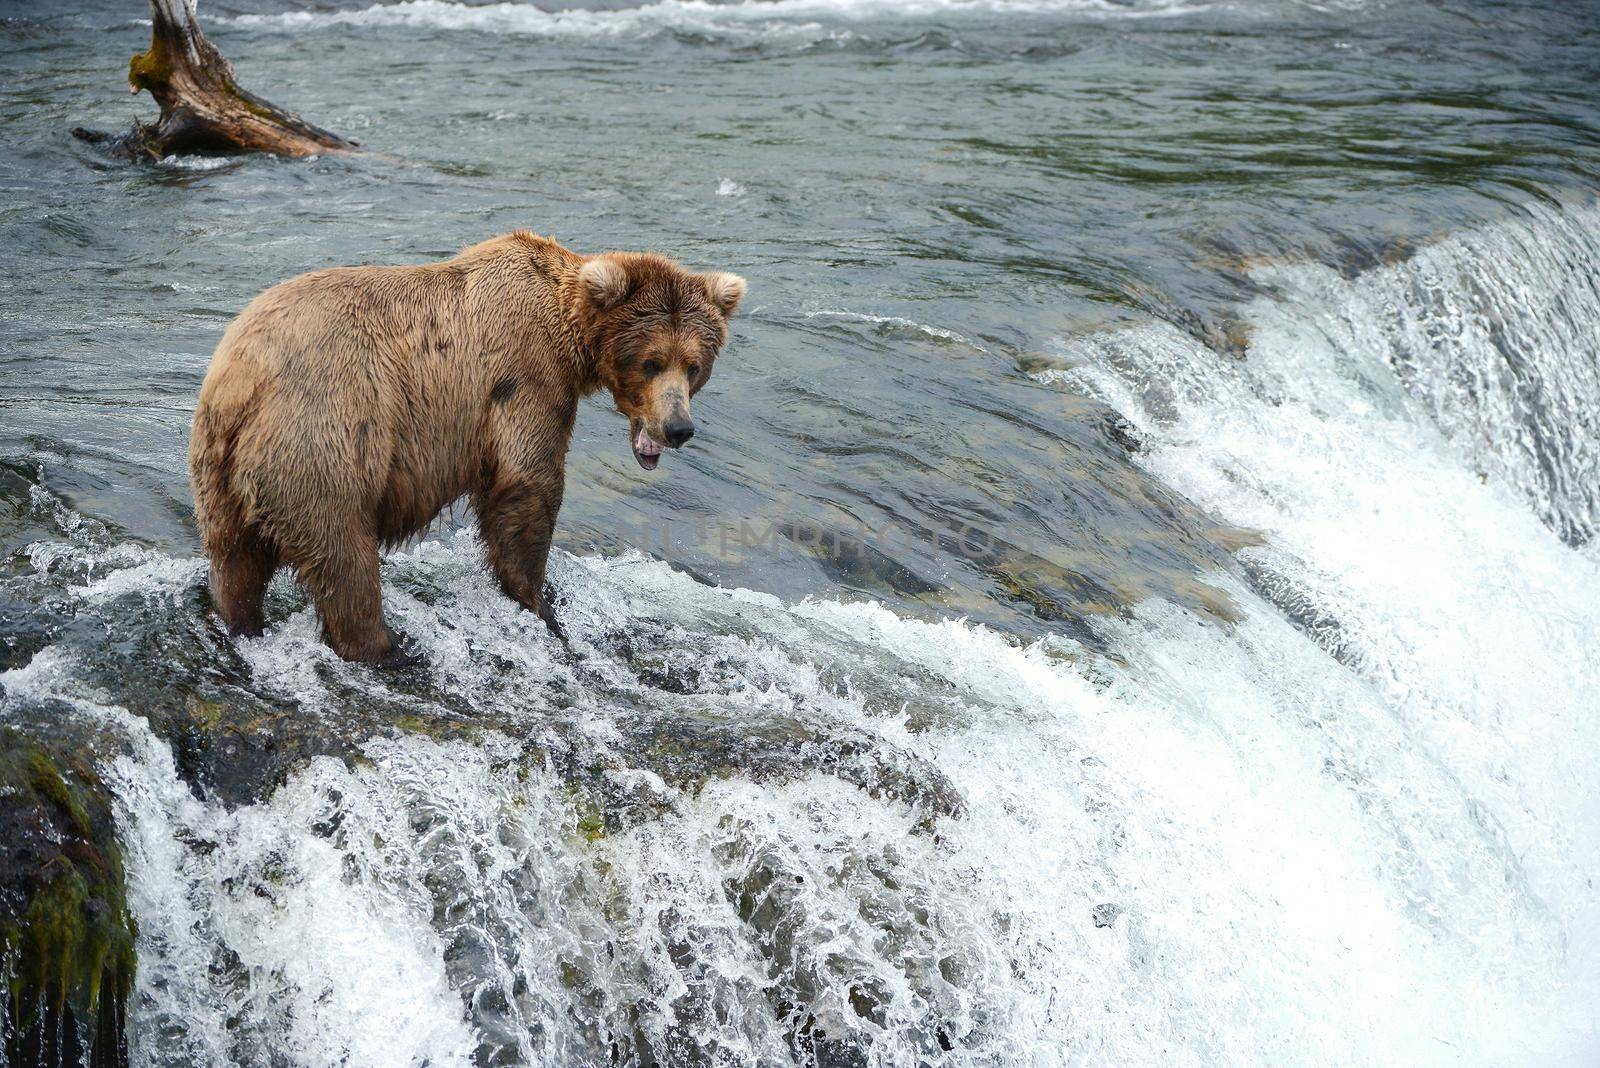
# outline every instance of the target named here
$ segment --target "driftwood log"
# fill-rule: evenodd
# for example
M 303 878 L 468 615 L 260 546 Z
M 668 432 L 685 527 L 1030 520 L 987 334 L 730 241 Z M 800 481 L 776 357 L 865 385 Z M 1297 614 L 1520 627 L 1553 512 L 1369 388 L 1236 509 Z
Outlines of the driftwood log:
M 79 128 L 72 132 L 84 140 L 107 144 L 115 152 L 129 157 L 158 159 L 180 154 L 225 155 L 260 152 L 297 157 L 356 151 L 358 144 L 315 126 L 238 87 L 232 67 L 203 34 L 196 19 L 197 0 L 151 0 L 152 38 L 150 49 L 133 57 L 128 68 L 131 92 L 148 91 L 161 109 L 155 124 L 136 123 L 132 132 L 120 138 Z

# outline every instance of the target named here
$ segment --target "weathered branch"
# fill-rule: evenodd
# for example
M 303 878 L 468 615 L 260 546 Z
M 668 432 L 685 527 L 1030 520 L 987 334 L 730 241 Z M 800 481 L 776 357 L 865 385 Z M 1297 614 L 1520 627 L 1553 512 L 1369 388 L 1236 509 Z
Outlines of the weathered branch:
M 358 150 L 358 144 L 315 126 L 238 87 L 231 65 L 203 35 L 196 18 L 196 0 L 150 0 L 153 27 L 151 47 L 130 60 L 129 79 L 132 92 L 148 91 L 160 107 L 160 117 L 155 124 L 136 123 L 133 132 L 116 142 L 115 149 L 127 155 L 158 159 L 177 154 L 231 155 L 255 151 L 297 157 Z M 107 141 L 109 137 L 80 129 L 72 131 L 87 141 Z

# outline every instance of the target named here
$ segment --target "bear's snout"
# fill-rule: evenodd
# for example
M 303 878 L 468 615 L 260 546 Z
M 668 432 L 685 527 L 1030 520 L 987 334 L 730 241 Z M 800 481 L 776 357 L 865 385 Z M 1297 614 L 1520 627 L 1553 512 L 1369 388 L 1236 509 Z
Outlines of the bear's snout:
M 692 420 L 685 414 L 674 413 L 663 425 L 663 432 L 667 443 L 670 447 L 677 448 L 681 446 L 694 436 L 695 429 Z

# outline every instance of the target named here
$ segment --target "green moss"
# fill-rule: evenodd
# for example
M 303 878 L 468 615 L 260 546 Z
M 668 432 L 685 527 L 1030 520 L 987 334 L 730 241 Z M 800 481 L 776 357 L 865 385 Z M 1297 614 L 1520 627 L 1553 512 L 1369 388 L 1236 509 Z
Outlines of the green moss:
M 35 998 L 57 1013 L 70 1004 L 77 1016 L 86 1020 L 96 1011 L 107 981 L 114 985 L 111 993 L 119 999 L 127 997 L 135 968 L 135 956 L 131 929 L 116 921 L 122 912 L 120 894 L 108 894 L 105 884 L 92 884 L 74 867 L 64 862 L 56 878 L 35 894 L 20 924 L 6 932 L 7 949 L 13 951 L 16 964 L 10 983 L 12 996 L 22 1005 Z
M 30 785 L 36 794 L 53 802 L 61 812 L 69 818 L 75 831 L 87 838 L 91 833 L 88 815 L 71 790 L 56 765 L 46 753 L 36 746 L 28 746 L 24 755 Z
M 133 55 L 129 64 L 129 81 L 134 90 L 152 90 L 169 82 L 172 74 L 172 61 L 168 47 L 158 33 L 152 36 L 151 47 L 145 52 Z
M 215 731 L 224 721 L 228 714 L 228 709 L 222 703 L 204 698 L 196 694 L 190 694 L 187 699 L 186 707 L 195 727 L 208 732 Z
M 575 820 L 574 829 L 579 840 L 587 844 L 592 844 L 606 836 L 606 820 L 603 806 L 586 791 L 568 783 L 563 788 L 571 805 Z
M 105 789 L 89 767 L 54 757 L 34 742 L 27 742 L 0 755 L 0 788 L 6 788 L 13 864 L 6 873 L 5 898 L 21 905 L 0 923 L 0 958 L 5 961 L 15 1025 L 26 1029 L 41 1012 L 59 1017 L 65 1011 L 78 1021 L 93 1021 L 104 995 L 124 1000 L 130 991 L 136 965 L 134 926 L 127 910 L 123 869 Z
M 581 837 L 587 842 L 592 844 L 606 835 L 604 815 L 599 806 L 585 799 L 585 803 L 579 805 L 578 811 L 577 830 Z
M 245 109 L 260 118 L 276 125 L 282 125 L 286 116 L 279 109 L 240 89 L 230 79 L 222 87 L 223 91 L 235 99 Z
M 451 719 L 447 717 L 413 713 L 407 712 L 394 717 L 392 724 L 394 729 L 407 734 L 422 736 L 438 742 L 461 740 L 474 744 L 480 744 L 484 736 L 484 730 L 474 723 Z
M 421 735 L 436 740 L 442 740 L 450 736 L 446 723 L 436 719 L 415 714 L 403 714 L 395 719 L 394 724 L 396 728 L 406 733 Z

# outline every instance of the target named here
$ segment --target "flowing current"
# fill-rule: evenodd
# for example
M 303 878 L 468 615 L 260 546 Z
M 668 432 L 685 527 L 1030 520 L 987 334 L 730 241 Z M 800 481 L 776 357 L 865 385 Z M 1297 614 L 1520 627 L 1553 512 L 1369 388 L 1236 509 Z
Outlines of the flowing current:
M 140 957 L 128 1028 L 137 1065 L 1585 1065 L 1600 1059 L 1600 215 L 1595 27 L 1466 4 L 1418 13 L 1380 4 L 662 3 L 619 10 L 413 2 L 379 6 L 215 5 L 215 37 L 253 87 L 330 125 L 427 164 L 172 161 L 136 175 L 55 139 L 52 124 L 97 108 L 99 76 L 58 73 L 66 41 L 85 41 L 110 75 L 139 34 L 99 5 L 4 23 L 32 91 L 51 93 L 4 178 L 28 202 L 0 220 L 40 271 L 6 265 L 0 721 L 83 745 L 113 794 Z M 265 638 L 231 642 L 210 619 L 183 486 L 183 441 L 194 390 L 221 325 L 262 284 L 325 262 L 417 261 L 512 224 L 554 232 L 581 248 L 644 243 L 750 276 L 752 306 L 696 411 L 706 436 L 646 481 L 631 470 L 621 421 L 597 405 L 582 413 L 553 575 L 566 648 L 497 591 L 465 513 L 384 562 L 386 609 L 427 656 L 423 668 L 387 673 L 338 662 L 287 574 L 272 586 Z M 578 162 L 621 147 L 578 128 L 598 110 L 641 162 L 584 176 Z M 1470 99 L 1450 71 L 1501 79 L 1516 55 L 1539 68 Z M 339 72 L 330 86 L 271 92 L 321 63 Z M 180 237 L 120 231 L 181 210 Z M 1433 42 L 1413 64 L 1395 56 L 1423 30 Z

